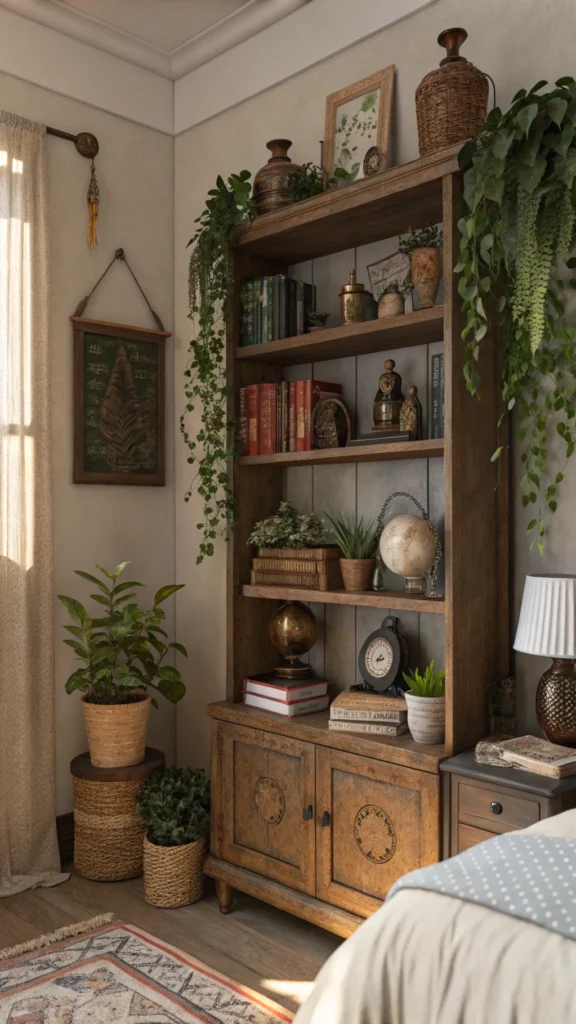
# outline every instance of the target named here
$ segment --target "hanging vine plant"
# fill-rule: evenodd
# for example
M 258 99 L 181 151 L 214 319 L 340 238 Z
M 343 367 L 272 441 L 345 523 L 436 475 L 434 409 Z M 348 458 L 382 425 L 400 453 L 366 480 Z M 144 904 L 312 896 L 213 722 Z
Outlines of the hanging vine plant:
M 477 364 L 490 313 L 496 311 L 505 352 L 501 392 L 507 410 L 517 407 L 524 473 L 521 481 L 523 506 L 536 506 L 527 529 L 542 554 L 549 513 L 555 513 L 563 471 L 553 474 L 548 466 L 553 439 L 565 448 L 565 462 L 574 454 L 576 437 L 576 330 L 566 324 L 566 285 L 576 288 L 576 279 L 568 274 L 576 263 L 570 256 L 574 237 L 576 198 L 576 82 L 572 77 L 559 78 L 553 91 L 541 93 L 545 80 L 517 93 L 508 111 L 493 109 L 482 127 L 460 153 L 460 165 L 464 170 L 465 216 L 460 220 L 461 248 L 456 271 L 461 273 L 459 288 L 466 323 L 462 335 L 466 343 L 465 374 L 469 391 L 476 395 L 481 385 Z M 491 459 L 499 459 L 503 449 L 499 444 Z
M 228 473 L 228 460 L 236 456 L 234 421 L 227 417 L 227 389 L 225 363 L 225 344 L 233 282 L 230 263 L 230 246 L 235 230 L 241 222 L 254 216 L 249 170 L 229 176 L 227 183 L 219 176 L 215 188 L 209 191 L 205 209 L 195 221 L 199 226 L 188 244 L 193 246 L 189 264 L 189 316 L 194 321 L 195 335 L 189 345 L 190 355 L 185 372 L 186 411 L 181 418 L 180 425 L 184 440 L 189 450 L 188 463 L 195 467 L 196 473 L 185 495 L 185 501 L 189 502 L 195 489 L 203 501 L 203 520 L 196 525 L 202 534 L 197 563 L 214 554 L 214 541 L 219 533 L 227 539 L 234 519 L 234 505 Z M 198 405 L 201 409 L 201 424 L 194 438 L 186 429 L 186 415 L 194 411 Z

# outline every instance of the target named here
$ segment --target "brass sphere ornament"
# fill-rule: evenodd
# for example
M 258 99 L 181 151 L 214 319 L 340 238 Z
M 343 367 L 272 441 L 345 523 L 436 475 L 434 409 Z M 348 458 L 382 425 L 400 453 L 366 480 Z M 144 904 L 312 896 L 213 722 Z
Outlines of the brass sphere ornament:
M 302 602 L 287 602 L 275 611 L 269 620 L 268 633 L 271 643 L 284 658 L 288 664 L 283 664 L 274 669 L 279 677 L 290 679 L 306 678 L 313 674 L 311 667 L 300 661 L 300 657 L 308 652 L 315 645 L 317 632 L 315 615 Z

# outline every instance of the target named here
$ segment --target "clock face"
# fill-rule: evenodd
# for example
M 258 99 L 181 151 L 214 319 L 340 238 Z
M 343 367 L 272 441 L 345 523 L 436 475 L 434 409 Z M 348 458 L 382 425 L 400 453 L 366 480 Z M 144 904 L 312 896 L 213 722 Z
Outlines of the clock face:
M 364 660 L 367 671 L 374 678 L 384 678 L 390 671 L 394 657 L 394 653 L 391 645 L 388 640 L 383 637 L 377 637 L 369 643 L 364 654 Z

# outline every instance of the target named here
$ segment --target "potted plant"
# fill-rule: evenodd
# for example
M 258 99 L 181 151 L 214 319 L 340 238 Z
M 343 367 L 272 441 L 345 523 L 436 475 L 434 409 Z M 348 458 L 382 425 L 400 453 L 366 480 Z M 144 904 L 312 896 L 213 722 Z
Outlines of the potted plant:
M 166 615 L 160 605 L 183 585 L 167 585 L 157 590 L 151 610 L 143 610 L 135 601 L 134 589 L 143 585 L 136 581 L 117 582 L 130 562 L 123 562 L 111 573 L 97 565 L 101 578 L 77 569 L 76 574 L 94 585 L 100 593 L 90 595 L 99 607 L 97 617 L 92 617 L 77 599 L 62 595 L 57 595 L 73 621 L 64 627 L 73 637 L 64 641 L 74 651 L 81 665 L 66 681 L 66 692 L 71 693 L 78 690 L 83 693 L 82 704 L 92 765 L 99 767 L 122 767 L 140 763 L 144 759 L 150 707 L 158 704 L 147 692 L 149 688 L 175 704 L 185 695 L 185 686 L 177 669 L 163 662 L 171 649 L 187 656 L 186 650 L 181 644 L 163 641 L 166 635 L 162 625 Z
M 431 226 L 415 231 L 410 231 L 408 237 L 399 241 L 399 252 L 410 256 L 411 270 L 411 280 L 419 299 L 421 308 L 428 308 L 434 305 L 440 282 L 442 277 L 443 243 L 443 236 L 442 229 L 437 226 Z
M 327 323 L 330 314 L 326 312 L 312 311 L 308 314 L 309 328 L 309 332 L 312 332 L 322 330 L 326 328 Z
M 307 549 L 320 544 L 324 538 L 325 532 L 324 526 L 314 513 L 300 514 L 289 501 L 283 501 L 274 515 L 256 523 L 248 540 L 249 544 L 254 545 L 261 549 L 281 549 L 286 550 Z
M 384 319 L 390 318 L 404 313 L 404 298 L 400 288 L 397 282 L 390 282 L 384 289 L 381 296 L 378 307 L 378 319 Z
M 432 659 L 422 675 L 418 668 L 402 674 L 410 689 L 406 693 L 408 727 L 415 742 L 434 745 L 443 743 L 445 735 L 445 670 L 435 671 L 435 661 Z
M 326 544 L 324 523 L 313 513 L 299 514 L 290 502 L 282 502 L 274 515 L 256 523 L 248 540 L 249 544 L 258 546 L 258 550 L 253 562 L 251 577 L 252 584 L 297 586 L 305 588 L 324 590 L 338 589 L 343 585 L 338 560 L 340 552 L 337 546 Z
M 203 896 L 203 860 L 209 828 L 209 782 L 203 769 L 187 769 L 172 767 L 164 771 L 157 771 L 143 783 L 137 802 L 138 810 L 146 828 L 144 840 L 144 880 L 145 898 L 150 905 L 157 907 L 181 907 L 197 901 Z
M 336 513 L 326 514 L 332 526 L 332 532 L 343 556 L 340 560 L 340 566 L 345 590 L 353 592 L 360 592 L 369 590 L 375 567 L 378 547 L 378 535 L 373 522 L 365 524 L 363 517 L 357 522 Z

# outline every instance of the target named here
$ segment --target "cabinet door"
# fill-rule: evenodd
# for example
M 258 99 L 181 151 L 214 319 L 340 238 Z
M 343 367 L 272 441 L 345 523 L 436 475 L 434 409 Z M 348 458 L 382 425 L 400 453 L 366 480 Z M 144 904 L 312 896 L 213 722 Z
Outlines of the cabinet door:
M 216 823 L 212 839 L 212 852 L 225 860 L 309 894 L 314 894 L 315 879 L 314 785 L 315 781 L 314 745 L 289 738 L 241 726 L 221 722 L 216 725 L 216 755 L 213 759 L 213 809 L 216 813 Z
M 439 777 L 426 773 L 327 748 L 316 747 L 317 800 L 317 897 L 349 911 L 366 916 L 378 909 L 394 881 L 406 873 L 439 860 Z

